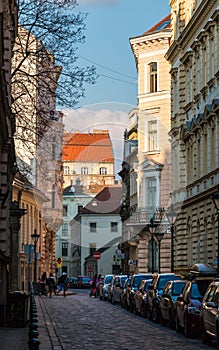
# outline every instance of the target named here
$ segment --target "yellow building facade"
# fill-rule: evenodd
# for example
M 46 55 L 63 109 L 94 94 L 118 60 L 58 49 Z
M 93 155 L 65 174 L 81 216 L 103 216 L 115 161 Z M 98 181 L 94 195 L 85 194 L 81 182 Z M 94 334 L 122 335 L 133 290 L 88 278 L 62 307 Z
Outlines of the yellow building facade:
M 170 28 L 170 15 L 168 15 L 153 27 L 141 35 L 130 39 L 131 47 L 136 61 L 136 65 L 138 73 L 138 106 L 130 115 L 130 128 L 124 142 L 131 146 L 133 142 L 132 138 L 134 129 L 137 134 L 137 144 L 132 146 L 137 146 L 137 154 L 134 156 L 136 149 L 130 148 L 130 153 L 126 155 L 124 160 L 129 166 L 128 173 L 125 168 L 120 172 L 124 179 L 128 176 L 130 177 L 128 185 L 130 193 L 129 209 L 130 214 L 126 221 L 124 213 L 123 236 L 125 256 L 129 256 L 128 260 L 129 268 L 125 270 L 131 273 L 141 273 L 149 271 L 153 272 L 158 271 L 165 272 L 170 271 L 170 234 L 166 232 L 168 227 L 165 222 L 165 227 L 158 226 L 157 231 L 162 231 L 163 235 L 161 243 L 157 238 L 158 236 L 151 235 L 148 227 L 153 217 L 155 221 L 161 221 L 164 217 L 165 210 L 169 204 L 170 184 L 170 144 L 168 134 L 170 126 L 170 78 L 169 74 L 170 66 L 166 60 L 165 55 L 169 47 L 171 33 Z M 162 218 L 159 214 L 163 214 Z M 160 260 L 158 255 L 160 252 Z

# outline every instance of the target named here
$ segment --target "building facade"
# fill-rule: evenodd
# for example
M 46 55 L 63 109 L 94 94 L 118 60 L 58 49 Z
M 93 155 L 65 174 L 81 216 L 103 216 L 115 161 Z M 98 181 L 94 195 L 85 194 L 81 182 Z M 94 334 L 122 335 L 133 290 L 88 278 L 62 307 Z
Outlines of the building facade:
M 218 260 L 217 240 L 218 242 L 218 217 L 211 196 L 216 192 L 219 181 L 219 133 L 218 110 L 219 82 L 218 78 L 219 66 L 219 25 L 219 1 L 212 0 L 208 1 L 174 0 L 170 1 L 172 29 L 171 38 L 171 45 L 166 56 L 171 65 L 171 130 L 170 134 L 172 147 L 172 187 L 171 191 L 173 203 L 179 214 L 175 223 L 175 235 L 177 240 L 175 244 L 175 271 L 187 271 L 195 263 L 211 263 L 216 267 Z
M 75 271 L 75 264 L 74 259 L 77 253 L 77 249 L 74 244 L 73 238 L 74 234 L 71 233 L 70 222 L 78 213 L 79 209 L 84 206 L 107 185 L 113 185 L 115 176 L 114 171 L 114 159 L 112 143 L 109 134 L 107 130 L 95 130 L 90 133 L 82 133 L 78 132 L 72 133 L 64 133 L 63 149 L 62 153 L 63 169 L 64 186 L 63 203 L 62 201 L 63 208 L 62 225 L 58 231 L 56 243 L 56 257 L 62 258 L 62 265 L 58 271 L 58 275 L 63 271 L 70 275 L 74 275 Z
M 62 222 L 62 187 L 63 183 L 62 172 L 62 145 L 64 125 L 63 124 L 63 113 L 56 111 L 56 92 L 59 76 L 61 72 L 61 67 L 55 65 L 55 61 L 54 57 L 45 47 L 42 42 L 26 29 L 19 25 L 17 40 L 14 47 L 14 54 L 12 64 L 13 73 L 12 86 L 12 92 L 14 101 L 13 106 L 13 110 L 16 115 L 16 124 L 15 143 L 17 162 L 20 171 L 33 186 L 33 198 L 34 203 L 29 204 L 25 211 L 26 220 L 31 222 L 33 207 L 40 216 L 41 224 L 38 224 L 38 220 L 34 221 L 36 227 L 30 227 L 29 236 L 25 238 L 24 244 L 28 244 L 34 229 L 40 236 L 38 245 L 41 256 L 39 264 L 41 272 L 55 272 L 56 266 L 55 246 L 56 238 L 56 233 Z M 43 193 L 46 199 L 42 202 L 39 193 Z M 28 49 L 28 55 L 24 54 Z M 24 225 L 21 230 L 25 230 Z M 22 245 L 21 254 L 24 247 Z
M 124 238 L 124 243 L 127 248 L 126 253 L 131 261 L 136 261 L 136 264 L 129 267 L 130 272 L 136 272 L 157 271 L 159 263 L 161 272 L 166 272 L 170 270 L 170 236 L 167 232 L 167 225 L 164 213 L 169 203 L 170 185 L 171 180 L 170 175 L 170 146 L 168 135 L 170 124 L 170 81 L 169 72 L 170 66 L 164 57 L 169 47 L 170 37 L 171 33 L 170 28 L 170 14 L 158 23 L 142 35 L 130 39 L 131 47 L 136 61 L 136 65 L 138 73 L 138 105 L 136 110 L 130 116 L 130 129 L 125 140 L 125 144 L 130 145 L 133 143 L 133 134 L 137 140 L 137 153 L 134 157 L 136 150 L 130 147 L 130 154 L 126 154 L 124 161 L 129 164 L 130 190 L 130 205 L 128 218 L 125 222 L 126 230 L 127 234 Z M 156 228 L 159 233 L 162 228 L 161 257 L 161 261 L 158 262 L 158 252 L 159 246 L 158 235 L 151 235 L 148 226 L 152 219 L 161 225 Z M 132 155 L 131 163 L 129 163 L 131 155 Z
M 11 109 L 12 98 L 11 97 L 11 67 L 12 51 L 17 31 L 17 8 L 16 1 L 5 0 L 0 2 L 0 88 L 0 92 L 1 96 L 0 101 L 0 183 L 0 326 L 6 323 L 7 295 L 12 286 L 11 267 L 12 263 L 11 254 L 12 249 L 11 230 L 13 224 L 10 220 L 10 210 L 12 210 L 12 184 L 16 166 L 15 162 L 16 162 L 13 136 L 15 131 L 15 117 Z
M 84 207 L 79 207 L 78 213 L 70 223 L 71 229 L 71 236 L 73 252 L 73 275 L 92 275 L 96 273 L 102 275 L 112 273 L 119 273 L 121 270 L 121 264 L 120 257 L 118 253 L 118 246 L 121 241 L 122 233 L 122 229 L 120 213 L 120 205 L 122 193 L 121 185 L 116 185 L 112 186 L 107 186 L 101 191 Z M 95 260 L 94 255 L 95 252 L 99 252 L 101 257 L 99 260 Z

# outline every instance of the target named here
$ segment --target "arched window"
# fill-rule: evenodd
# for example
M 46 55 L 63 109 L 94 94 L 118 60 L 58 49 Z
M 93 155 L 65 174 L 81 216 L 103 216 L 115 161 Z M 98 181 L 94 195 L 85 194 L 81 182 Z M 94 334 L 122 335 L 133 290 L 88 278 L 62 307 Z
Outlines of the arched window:
M 88 167 L 82 167 L 81 170 L 81 174 L 87 175 L 88 173 Z
M 100 175 L 107 175 L 107 168 L 105 167 L 101 167 L 100 170 Z
M 157 63 L 155 62 L 151 62 L 149 65 L 149 77 L 150 87 L 150 91 L 149 91 L 150 93 L 157 92 Z

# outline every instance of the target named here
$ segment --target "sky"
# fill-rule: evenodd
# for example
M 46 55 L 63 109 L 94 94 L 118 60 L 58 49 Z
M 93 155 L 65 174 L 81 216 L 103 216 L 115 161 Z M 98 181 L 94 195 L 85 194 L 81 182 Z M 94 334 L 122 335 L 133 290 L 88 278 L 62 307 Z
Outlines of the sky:
M 64 120 L 65 128 L 69 133 L 78 130 L 82 132 L 92 132 L 93 129 L 105 129 L 109 130 L 114 149 L 114 154 L 116 162 L 116 171 L 120 171 L 123 155 L 123 135 L 126 128 L 128 128 L 128 112 L 132 110 L 137 104 L 137 73 L 134 56 L 132 52 L 129 39 L 141 35 L 170 13 L 169 0 L 77 0 L 78 4 L 77 9 L 84 13 L 87 13 L 85 34 L 86 38 L 85 43 L 80 46 L 77 52 L 79 57 L 77 64 L 80 66 L 95 65 L 99 77 L 95 85 L 85 85 L 85 98 L 81 99 L 77 108 L 64 110 L 66 116 Z

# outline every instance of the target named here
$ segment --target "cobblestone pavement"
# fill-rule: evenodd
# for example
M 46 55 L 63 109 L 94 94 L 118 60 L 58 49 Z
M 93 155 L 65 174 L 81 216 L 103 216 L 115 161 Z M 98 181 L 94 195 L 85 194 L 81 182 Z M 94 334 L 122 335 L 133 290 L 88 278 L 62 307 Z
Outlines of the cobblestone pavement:
M 40 350 L 79 350 L 83 349 L 88 350 L 92 349 L 99 350 L 143 350 L 152 350 L 173 348 L 175 350 L 188 350 L 213 349 L 216 347 L 203 345 L 200 339 L 188 339 L 172 330 L 135 315 L 117 305 L 113 305 L 105 301 L 101 301 L 97 298 L 89 298 L 88 291 L 77 291 L 75 295 L 70 295 L 65 298 L 60 296 L 49 298 L 37 298 L 36 302 L 40 311 L 39 316 L 41 325 L 45 322 L 45 327 L 42 325 L 39 330 Z

